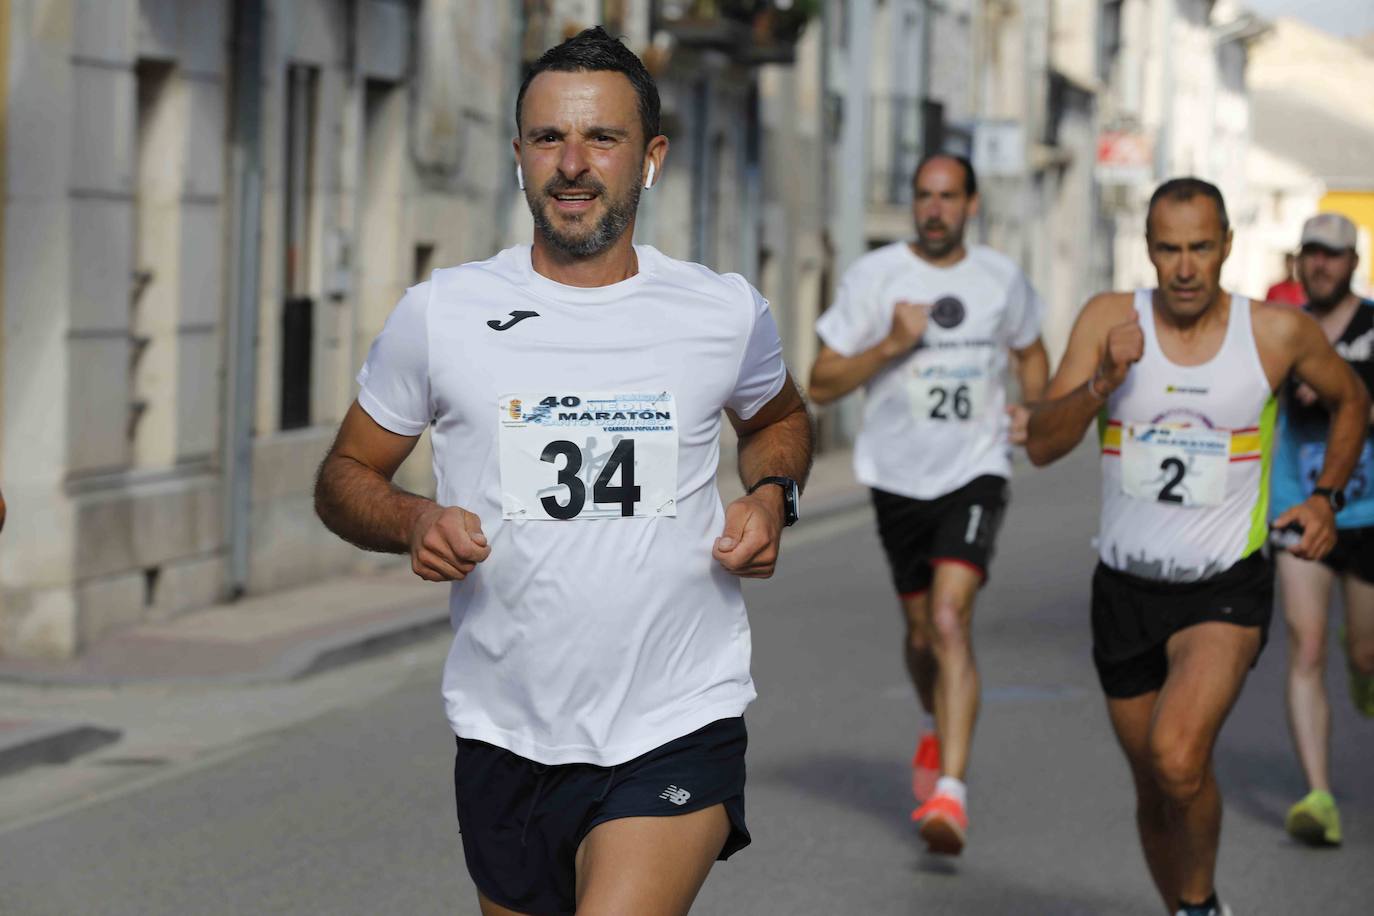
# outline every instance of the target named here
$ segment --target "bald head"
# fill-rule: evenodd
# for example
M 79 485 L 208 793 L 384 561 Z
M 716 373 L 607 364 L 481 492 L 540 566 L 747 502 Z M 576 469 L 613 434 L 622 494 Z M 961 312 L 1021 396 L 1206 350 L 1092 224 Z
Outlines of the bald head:
M 913 215 L 917 236 L 914 246 L 915 252 L 932 263 L 945 264 L 956 262 L 963 257 L 965 227 L 969 218 L 976 214 L 978 205 L 976 182 L 972 166 L 964 158 L 948 154 L 939 154 L 924 158 L 913 175 Z

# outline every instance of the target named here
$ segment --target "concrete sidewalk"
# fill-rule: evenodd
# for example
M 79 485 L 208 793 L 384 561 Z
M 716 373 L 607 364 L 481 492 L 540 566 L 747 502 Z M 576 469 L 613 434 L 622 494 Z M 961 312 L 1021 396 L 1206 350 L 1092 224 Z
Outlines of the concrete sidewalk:
M 94 644 L 76 659 L 59 662 L 0 658 L 0 681 L 48 689 L 118 688 L 135 685 L 245 685 L 288 682 L 436 636 L 448 630 L 448 586 L 420 581 L 399 558 L 396 567 L 379 573 L 344 577 L 192 612 L 169 621 L 139 625 L 112 634 Z M 40 763 L 61 762 L 119 739 L 119 732 L 88 723 L 0 719 L 0 775 Z M 863 503 L 867 492 L 853 480 L 848 450 L 818 457 L 803 501 L 801 525 Z M 722 443 L 721 492 L 726 501 L 743 492 L 733 472 L 734 456 L 729 441 Z

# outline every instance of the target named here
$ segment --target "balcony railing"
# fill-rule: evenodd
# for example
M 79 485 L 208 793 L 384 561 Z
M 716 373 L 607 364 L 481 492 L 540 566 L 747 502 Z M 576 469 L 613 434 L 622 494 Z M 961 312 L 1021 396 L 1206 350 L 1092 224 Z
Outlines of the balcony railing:
M 971 156 L 973 139 L 970 126 L 946 121 L 942 102 L 912 95 L 876 94 L 870 98 L 869 109 L 868 197 L 871 204 L 904 206 L 912 200 L 911 180 L 916 167 L 927 150 Z
M 680 46 L 718 50 L 745 64 L 790 63 L 795 60 L 795 46 L 808 21 L 819 12 L 820 0 L 658 0 L 653 7 L 653 30 L 667 32 Z
M 911 177 L 921 158 L 924 138 L 922 104 L 918 97 L 906 95 L 876 95 L 870 99 L 869 146 L 869 201 L 876 204 L 903 205 L 912 200 Z

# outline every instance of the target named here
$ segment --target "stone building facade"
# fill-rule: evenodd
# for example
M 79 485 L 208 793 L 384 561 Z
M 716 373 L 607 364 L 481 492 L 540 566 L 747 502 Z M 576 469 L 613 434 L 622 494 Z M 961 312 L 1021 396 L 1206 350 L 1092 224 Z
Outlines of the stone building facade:
M 284 588 L 376 564 L 323 529 L 312 510 L 313 474 L 355 392 L 354 373 L 401 292 L 436 267 L 482 258 L 531 234 L 512 168 L 513 102 L 524 64 L 568 34 L 600 21 L 647 58 L 660 80 L 671 150 L 662 182 L 644 197 L 639 239 L 672 254 L 755 276 L 765 255 L 760 68 L 789 64 L 795 30 L 767 31 L 787 17 L 765 4 L 752 20 L 726 16 L 713 3 L 439 0 L 8 0 L 5 22 L 3 288 L 0 298 L 0 484 L 10 508 L 0 552 L 0 654 L 62 658 L 117 629 L 239 596 Z M 400 484 L 424 492 L 433 485 L 428 446 L 424 441 L 398 475 Z

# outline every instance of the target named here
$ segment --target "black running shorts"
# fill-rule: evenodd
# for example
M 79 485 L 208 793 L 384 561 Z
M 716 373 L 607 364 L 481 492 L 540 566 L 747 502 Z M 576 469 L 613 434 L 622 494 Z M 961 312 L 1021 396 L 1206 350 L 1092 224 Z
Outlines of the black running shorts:
M 1099 563 L 1093 576 L 1091 612 L 1094 660 L 1102 687 L 1109 698 L 1126 699 L 1160 689 L 1167 675 L 1166 641 L 1176 632 L 1203 622 L 1221 622 L 1260 628 L 1262 653 L 1272 613 L 1274 586 L 1274 565 L 1260 550 L 1219 574 L 1199 582 L 1183 583 L 1158 582 L 1123 573 Z
M 597 825 L 617 818 L 680 815 L 723 803 L 732 828 L 719 857 L 722 861 L 751 842 L 744 818 L 745 751 L 748 738 L 742 717 L 717 721 L 613 768 L 586 764 L 542 765 L 487 743 L 457 737 L 455 780 L 457 814 L 468 871 L 480 892 L 495 903 L 518 912 L 534 914 L 572 914 L 575 909 L 575 854 L 582 840 Z
M 1320 561 L 1339 575 L 1349 575 L 1367 583 L 1374 583 L 1374 527 L 1338 529 L 1336 546 Z
M 933 579 L 934 565 L 944 562 L 958 563 L 975 569 L 986 582 L 998 532 L 1008 501 L 1006 478 L 985 474 L 946 495 L 930 500 L 918 500 L 877 489 L 871 490 L 879 532 L 888 560 L 896 590 L 904 597 L 927 591 Z

